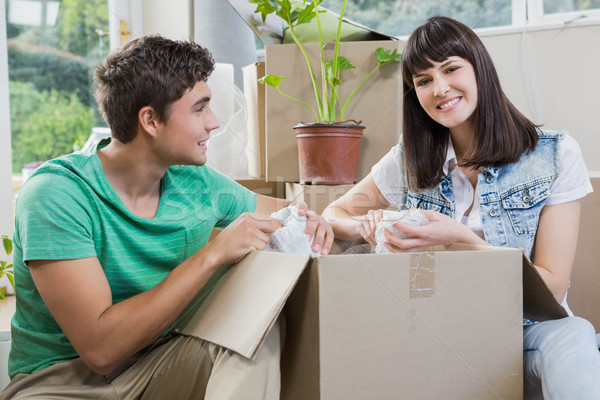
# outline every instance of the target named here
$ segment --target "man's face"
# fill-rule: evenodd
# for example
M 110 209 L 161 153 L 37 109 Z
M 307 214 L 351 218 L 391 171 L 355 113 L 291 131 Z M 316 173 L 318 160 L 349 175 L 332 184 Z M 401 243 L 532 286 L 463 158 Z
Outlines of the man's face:
M 195 86 L 171 105 L 170 114 L 166 121 L 158 123 L 158 142 L 160 155 L 168 165 L 204 165 L 207 160 L 207 142 L 210 137 L 210 132 L 219 127 L 219 122 L 210 108 L 211 91 L 205 82 L 197 82 Z

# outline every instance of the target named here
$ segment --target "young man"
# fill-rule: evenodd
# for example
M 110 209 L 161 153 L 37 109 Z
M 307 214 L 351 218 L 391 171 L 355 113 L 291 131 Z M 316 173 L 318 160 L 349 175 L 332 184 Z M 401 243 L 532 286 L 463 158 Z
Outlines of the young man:
M 113 136 L 86 154 L 74 153 L 45 163 L 25 184 L 16 203 L 15 259 L 17 310 L 12 323 L 12 345 L 9 368 L 12 380 L 0 399 L 72 398 L 83 399 L 279 399 L 279 327 L 274 327 L 255 362 L 208 342 L 172 333 L 168 329 L 194 298 L 201 299 L 227 270 L 226 266 L 235 263 L 254 249 L 263 250 L 269 241 L 268 234 L 281 226 L 268 215 L 287 205 L 285 201 L 257 195 L 206 166 L 207 139 L 219 125 L 210 108 L 211 91 L 205 82 L 215 65 L 209 52 L 195 43 L 174 41 L 155 35 L 135 39 L 111 54 L 96 72 L 96 98 Z M 306 234 L 315 235 L 313 250 L 326 254 L 334 240 L 330 226 L 300 203 L 308 219 Z M 214 240 L 207 241 L 214 226 L 225 228 Z

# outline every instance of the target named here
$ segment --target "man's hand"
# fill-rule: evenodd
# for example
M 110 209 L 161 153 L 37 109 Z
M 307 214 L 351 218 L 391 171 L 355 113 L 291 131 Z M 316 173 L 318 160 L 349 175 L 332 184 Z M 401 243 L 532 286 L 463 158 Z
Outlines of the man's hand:
M 298 208 L 298 214 L 307 218 L 306 228 L 304 232 L 310 242 L 314 235 L 314 240 L 312 246 L 312 251 L 316 253 L 320 253 L 323 255 L 327 255 L 331 249 L 334 237 L 331 226 L 327 223 L 323 217 L 308 209 L 307 204 L 303 202 L 291 203 Z
M 262 195 L 257 195 L 257 200 L 256 215 L 269 215 L 283 208 L 291 206 L 296 206 L 298 211 L 298 216 L 306 216 L 307 220 L 305 233 L 310 243 L 314 235 L 314 240 L 312 245 L 312 249 L 315 253 L 319 252 L 324 255 L 328 254 L 332 247 L 334 235 L 331 226 L 327 223 L 323 217 L 308 209 L 307 204 L 303 202 L 291 202 Z
M 220 266 L 236 263 L 253 250 L 264 250 L 270 241 L 268 233 L 273 233 L 283 225 L 269 216 L 247 212 L 241 215 L 228 226 L 207 245 L 214 254 L 216 258 L 216 263 Z

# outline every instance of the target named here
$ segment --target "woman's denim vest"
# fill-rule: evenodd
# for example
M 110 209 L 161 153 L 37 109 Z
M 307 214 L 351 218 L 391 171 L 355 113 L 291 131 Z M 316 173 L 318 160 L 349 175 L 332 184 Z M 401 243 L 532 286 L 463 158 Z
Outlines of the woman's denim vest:
M 499 168 L 483 168 L 479 174 L 476 193 L 479 197 L 481 217 L 486 241 L 495 246 L 521 248 L 529 258 L 533 260 L 533 246 L 540 213 L 549 195 L 551 186 L 559 171 L 559 153 L 558 146 L 564 135 L 564 131 L 559 132 L 538 130 L 539 141 L 534 151 L 522 155 L 519 161 Z M 436 187 L 419 192 L 410 191 L 406 183 L 402 146 L 400 146 L 398 165 L 401 170 L 400 174 L 402 181 L 400 187 L 405 198 L 403 202 L 407 208 L 416 208 L 434 210 L 454 218 L 455 209 L 453 188 L 450 176 L 446 176 Z

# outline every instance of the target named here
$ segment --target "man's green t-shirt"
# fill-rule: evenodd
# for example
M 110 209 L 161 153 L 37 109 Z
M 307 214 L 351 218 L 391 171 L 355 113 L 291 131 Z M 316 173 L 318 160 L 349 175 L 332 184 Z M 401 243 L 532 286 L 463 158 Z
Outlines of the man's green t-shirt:
M 162 179 L 160 204 L 156 216 L 151 219 L 139 217 L 130 212 L 122 202 L 105 177 L 95 148 L 88 153 L 74 153 L 45 163 L 25 183 L 19 194 L 16 206 L 14 267 L 15 265 L 17 306 L 12 322 L 12 341 L 9 362 L 9 373 L 11 378 L 20 373 L 33 373 L 58 362 L 78 357 L 73 347 L 52 316 L 37 290 L 25 262 L 32 260 L 52 260 L 97 257 L 109 282 L 114 304 L 150 289 L 163 280 L 170 271 L 206 244 L 214 227 L 225 227 L 245 211 L 253 212 L 256 207 L 256 195 L 208 166 L 172 166 Z M 221 268 L 211 279 L 197 298 L 203 298 L 227 269 Z M 58 281 L 54 290 L 63 289 Z

